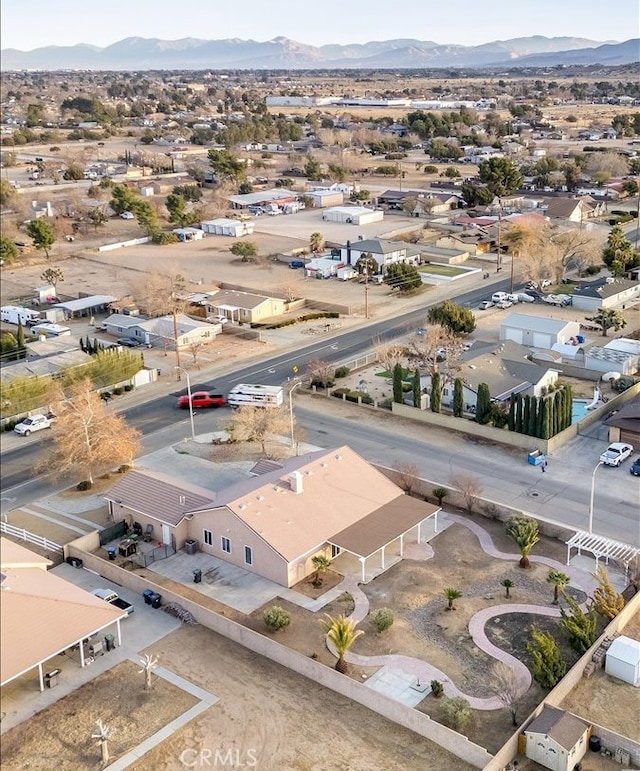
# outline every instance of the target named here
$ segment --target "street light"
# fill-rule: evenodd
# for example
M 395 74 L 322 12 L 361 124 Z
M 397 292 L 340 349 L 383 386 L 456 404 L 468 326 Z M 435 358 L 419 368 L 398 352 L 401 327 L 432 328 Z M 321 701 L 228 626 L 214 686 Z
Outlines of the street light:
M 191 435 L 192 439 L 195 439 L 194 415 L 193 410 L 192 396 L 190 378 L 188 371 L 181 367 L 175 365 L 174 369 L 180 373 L 184 373 L 187 383 L 187 390 L 189 405 L 190 421 L 191 431 Z
M 595 467 L 592 473 L 591 488 L 590 495 L 589 516 L 588 533 L 592 535 L 593 527 L 594 496 L 595 494 L 595 478 L 597 470 L 600 466 L 604 465 L 601 460 Z
M 289 402 L 290 424 L 290 431 L 291 445 L 292 451 L 294 446 L 294 426 L 293 405 L 292 398 L 293 392 L 296 388 L 302 384 L 301 379 L 293 385 L 289 391 Z

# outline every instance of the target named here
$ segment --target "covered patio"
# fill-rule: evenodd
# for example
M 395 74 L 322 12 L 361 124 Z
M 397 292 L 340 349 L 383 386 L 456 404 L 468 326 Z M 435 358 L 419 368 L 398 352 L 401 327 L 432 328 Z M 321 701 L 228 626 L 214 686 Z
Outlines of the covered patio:
M 406 496 L 400 496 L 374 511 L 364 518 L 341 531 L 327 541 L 332 546 L 332 558 L 335 569 L 346 575 L 354 572 L 352 565 L 354 558 L 359 562 L 359 571 L 362 583 L 367 583 L 405 557 L 405 549 L 408 545 L 421 544 L 428 528 L 430 535 L 438 532 L 437 516 L 441 509 L 431 504 Z

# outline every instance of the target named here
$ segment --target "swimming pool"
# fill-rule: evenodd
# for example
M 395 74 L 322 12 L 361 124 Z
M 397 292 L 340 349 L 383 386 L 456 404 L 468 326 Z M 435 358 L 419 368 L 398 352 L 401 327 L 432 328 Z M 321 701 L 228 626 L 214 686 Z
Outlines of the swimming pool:
M 590 404 L 590 401 L 585 399 L 572 399 L 572 424 L 576 423 L 583 419 L 587 414 L 587 405 Z

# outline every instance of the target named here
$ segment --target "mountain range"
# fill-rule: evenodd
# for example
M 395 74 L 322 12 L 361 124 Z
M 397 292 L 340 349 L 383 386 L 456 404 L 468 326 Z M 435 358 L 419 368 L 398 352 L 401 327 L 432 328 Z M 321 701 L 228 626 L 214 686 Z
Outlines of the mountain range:
M 532 36 L 488 43 L 476 46 L 448 45 L 414 39 L 397 39 L 359 44 L 311 46 L 283 37 L 263 42 L 238 39 L 211 40 L 188 38 L 172 41 L 134 37 L 127 38 L 103 48 L 86 44 L 65 47 L 49 46 L 26 52 L 11 48 L 1 50 L 2 68 L 6 70 L 38 69 L 43 70 L 85 69 L 96 70 L 245 70 L 390 69 L 441 68 L 539 67 L 578 64 L 623 65 L 640 61 L 640 39 L 632 39 L 625 42 L 600 42 L 581 38 Z

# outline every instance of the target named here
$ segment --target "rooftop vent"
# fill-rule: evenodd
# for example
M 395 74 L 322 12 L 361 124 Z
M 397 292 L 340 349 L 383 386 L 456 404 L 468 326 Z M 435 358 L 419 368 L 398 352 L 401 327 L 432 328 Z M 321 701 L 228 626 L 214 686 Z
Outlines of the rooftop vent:
M 179 501 L 180 505 L 185 505 L 186 501 L 186 499 L 184 495 L 180 495 L 179 497 Z
M 298 471 L 293 471 L 290 476 L 290 482 L 291 490 L 295 493 L 300 495 L 303 491 L 303 475 Z

